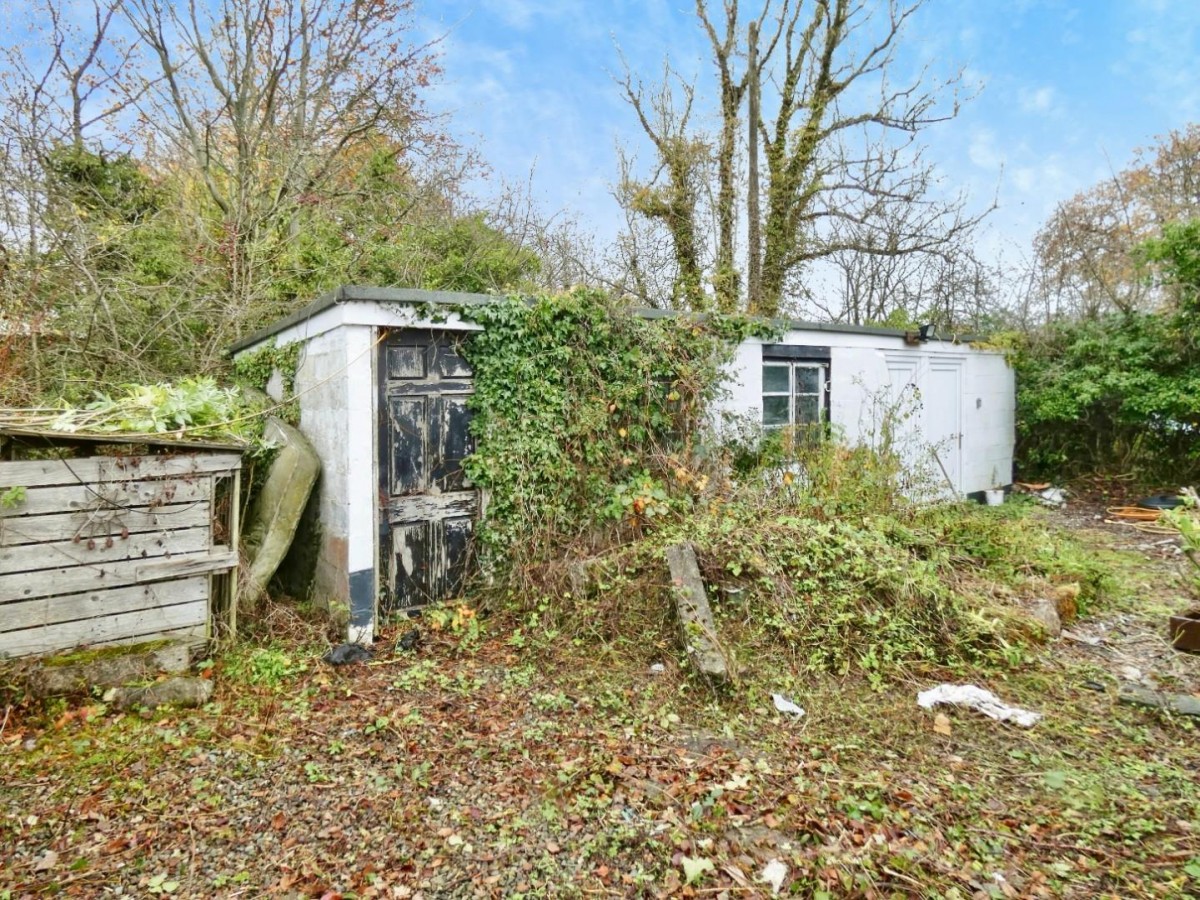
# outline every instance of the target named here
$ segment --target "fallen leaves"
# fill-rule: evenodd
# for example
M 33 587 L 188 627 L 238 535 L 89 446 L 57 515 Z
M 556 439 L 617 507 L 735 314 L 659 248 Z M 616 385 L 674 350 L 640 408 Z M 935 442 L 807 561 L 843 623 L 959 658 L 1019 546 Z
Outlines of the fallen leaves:
M 1119 770 L 1104 754 L 1116 747 L 1111 732 L 1062 731 L 1074 712 L 1056 696 L 1055 732 L 1032 736 L 991 729 L 986 744 L 973 741 L 975 722 L 915 711 L 906 692 L 841 682 L 827 692 L 805 683 L 806 728 L 779 728 L 780 718 L 745 711 L 736 697 L 714 704 L 681 702 L 674 683 L 647 676 L 643 659 L 625 671 L 581 657 L 535 667 L 498 637 L 469 658 L 436 655 L 426 646 L 409 663 L 303 676 L 289 698 L 218 695 L 219 709 L 171 715 L 71 718 L 72 727 L 38 734 L 38 750 L 0 754 L 0 827 L 13 861 L 0 860 L 0 890 L 14 883 L 29 894 L 61 882 L 83 897 L 101 882 L 143 897 L 155 876 L 160 897 L 174 883 L 176 896 L 262 895 L 379 898 L 553 893 L 567 883 L 598 895 L 683 897 L 720 894 L 867 897 L 867 884 L 950 895 L 1056 897 L 1065 882 L 1126 897 L 1149 897 L 1189 876 L 1183 867 L 1200 865 L 1199 808 L 1183 787 L 1190 744 L 1145 738 L 1120 745 Z M 1088 787 L 1103 774 L 1116 771 L 1150 799 Z M 937 736 L 959 732 L 952 758 Z M 329 780 L 315 785 L 304 774 L 309 763 Z M 1084 755 L 1097 773 L 1079 772 Z

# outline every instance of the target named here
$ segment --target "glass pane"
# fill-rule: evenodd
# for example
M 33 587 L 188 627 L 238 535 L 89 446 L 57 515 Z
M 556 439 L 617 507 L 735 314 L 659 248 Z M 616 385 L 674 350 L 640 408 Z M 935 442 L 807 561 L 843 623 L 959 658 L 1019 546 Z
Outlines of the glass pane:
M 797 383 L 796 392 L 801 394 L 806 393 L 816 394 L 821 388 L 821 370 L 816 367 L 797 367 L 796 371 Z
M 802 395 L 796 397 L 796 409 L 795 422 L 798 424 L 816 423 L 820 421 L 819 398 L 814 395 Z
M 778 397 L 763 397 L 763 425 L 768 426 L 789 425 L 788 407 L 790 398 L 785 396 Z
M 763 365 L 763 393 L 790 393 L 789 365 Z

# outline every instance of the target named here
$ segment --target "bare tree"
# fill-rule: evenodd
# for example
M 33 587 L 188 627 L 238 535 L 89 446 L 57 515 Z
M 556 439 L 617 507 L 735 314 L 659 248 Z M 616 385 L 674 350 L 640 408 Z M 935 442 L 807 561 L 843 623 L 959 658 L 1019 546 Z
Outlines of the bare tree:
M 977 328 L 985 306 L 991 306 L 992 277 L 968 277 L 966 272 L 978 273 L 987 269 L 973 251 L 978 229 L 995 204 L 976 212 L 969 211 L 966 195 L 945 196 L 933 167 L 923 163 L 919 151 L 912 149 L 904 159 L 905 147 L 875 146 L 857 160 L 844 155 L 840 166 L 861 189 L 848 191 L 820 231 L 820 249 L 791 274 L 789 288 L 794 296 L 804 296 L 803 281 L 814 279 L 820 282 L 822 272 L 832 269 L 843 289 L 808 301 L 826 318 L 858 324 L 878 323 L 897 317 L 907 322 L 932 320 L 945 327 L 969 323 Z
M 944 112 L 940 100 L 958 79 L 936 82 L 924 71 L 911 81 L 896 86 L 890 78 L 898 42 L 921 1 L 905 5 L 895 0 L 877 4 L 862 0 L 764 0 L 744 24 L 737 0 L 723 0 L 720 12 L 722 30 L 718 30 L 705 0 L 697 0 L 697 17 L 708 38 L 717 77 L 721 127 L 716 149 L 715 236 L 704 235 L 703 242 L 716 246 L 715 266 L 707 269 L 705 281 L 723 308 L 738 294 L 730 285 L 732 262 L 739 256 L 733 246 L 739 219 L 746 227 L 751 276 L 744 307 L 755 314 L 776 315 L 785 305 L 785 291 L 793 274 L 807 263 L 846 249 L 843 238 L 854 231 L 837 227 L 864 198 L 881 194 L 887 201 L 929 199 L 918 192 L 932 184 L 918 158 L 911 153 L 911 137 L 930 124 L 953 117 L 957 111 L 957 96 Z M 660 168 L 657 174 L 669 190 L 672 169 L 661 136 L 671 134 L 670 152 L 693 136 L 685 116 L 654 120 L 646 115 L 641 92 L 630 90 L 627 76 L 625 93 L 658 154 Z M 758 180 L 753 172 L 741 202 L 737 181 L 741 148 L 752 149 L 761 140 L 765 164 L 763 212 L 757 212 Z M 745 126 L 755 139 L 740 142 L 742 103 L 747 97 L 756 107 Z M 936 237 L 927 235 L 886 252 L 919 252 L 923 243 Z M 846 148 L 861 134 L 864 149 L 852 154 Z M 682 108 L 691 111 L 694 92 L 689 85 Z M 673 108 L 661 93 L 655 108 L 661 112 Z M 626 203 L 636 210 L 636 195 L 625 194 Z
M 661 89 L 647 99 L 643 86 L 627 73 L 622 85 L 626 99 L 635 111 L 643 130 L 654 145 L 659 168 L 648 181 L 632 178 L 629 160 L 622 155 L 618 198 L 624 207 L 661 224 L 669 234 L 673 245 L 673 259 L 676 272 L 672 293 L 673 301 L 693 309 L 705 309 L 709 304 L 703 285 L 705 243 L 699 222 L 703 187 L 708 175 L 712 156 L 710 144 L 704 137 L 690 133 L 694 94 L 693 87 L 681 79 L 676 79 L 683 99 L 680 108 L 676 109 L 669 81 L 669 69 Z
M 1035 275 L 1051 316 L 1093 317 L 1112 311 L 1144 310 L 1163 300 L 1134 249 L 1144 241 L 1159 236 L 1165 223 L 1200 218 L 1200 123 L 1162 137 L 1155 146 L 1139 149 L 1130 165 L 1099 184 L 1061 203 L 1035 238 Z
M 299 227 L 301 209 L 329 187 L 339 167 L 362 145 L 408 148 L 436 138 L 420 106 L 418 91 L 437 72 L 429 44 L 411 44 L 410 0 L 222 0 L 218 3 L 125 0 L 128 19 L 156 61 L 160 78 L 139 104 L 146 127 L 161 137 L 172 154 L 189 161 L 224 220 L 229 249 L 229 294 L 239 302 L 249 297 L 260 280 L 258 244 L 266 231 L 282 228 L 293 236 Z
M 42 378 L 44 339 L 60 330 L 59 318 L 64 302 L 79 303 L 89 278 L 83 265 L 85 214 L 56 192 L 56 164 L 60 168 L 70 154 L 102 146 L 121 147 L 120 119 L 135 97 L 121 87 L 137 45 L 114 34 L 122 0 L 98 0 L 69 6 L 56 0 L 37 0 L 21 11 L 31 33 L 27 41 L 13 42 L 0 49 L 0 256 L 0 355 L 10 363 L 6 370 L 20 369 L 26 378 L 5 377 L 5 393 L 31 393 Z

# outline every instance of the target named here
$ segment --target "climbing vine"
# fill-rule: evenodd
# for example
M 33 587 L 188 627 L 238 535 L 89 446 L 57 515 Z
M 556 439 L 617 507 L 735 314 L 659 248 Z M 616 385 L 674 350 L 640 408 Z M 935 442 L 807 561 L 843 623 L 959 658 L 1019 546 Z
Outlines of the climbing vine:
M 294 399 L 296 378 L 300 361 L 302 342 L 297 341 L 281 346 L 273 341 L 263 347 L 237 357 L 234 362 L 234 370 L 238 379 L 249 386 L 265 392 L 272 377 L 278 371 L 282 384 L 282 395 L 287 402 L 279 412 L 280 418 L 295 426 L 299 421 L 299 408 Z
M 600 294 L 581 290 L 532 300 L 509 298 L 457 310 L 484 329 L 468 338 L 463 352 L 475 371 L 472 431 L 477 446 L 465 466 L 470 479 L 490 495 L 480 536 L 484 556 L 490 560 L 527 561 L 552 554 L 565 543 L 611 526 L 613 518 L 624 518 L 626 524 L 662 514 L 673 504 L 686 504 L 695 485 L 683 463 L 693 454 L 707 404 L 720 390 L 720 370 L 739 340 L 751 334 L 768 335 L 769 327 L 747 318 L 720 316 L 647 318 Z

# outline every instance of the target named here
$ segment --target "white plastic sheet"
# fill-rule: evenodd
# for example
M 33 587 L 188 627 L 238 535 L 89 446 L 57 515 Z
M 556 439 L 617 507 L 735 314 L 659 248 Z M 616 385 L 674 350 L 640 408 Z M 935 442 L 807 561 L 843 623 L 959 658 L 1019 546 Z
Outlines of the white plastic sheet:
M 962 706 L 974 709 L 998 721 L 1006 722 L 1010 721 L 1021 727 L 1030 728 L 1042 718 L 1042 714 L 1006 705 L 992 692 L 973 685 L 959 685 L 943 684 L 918 694 L 918 705 L 923 708 L 930 709 L 939 704 Z
M 805 710 L 781 694 L 773 693 L 772 698 L 776 710 L 780 712 L 800 717 L 805 715 Z

